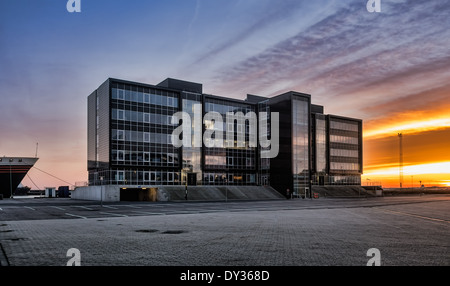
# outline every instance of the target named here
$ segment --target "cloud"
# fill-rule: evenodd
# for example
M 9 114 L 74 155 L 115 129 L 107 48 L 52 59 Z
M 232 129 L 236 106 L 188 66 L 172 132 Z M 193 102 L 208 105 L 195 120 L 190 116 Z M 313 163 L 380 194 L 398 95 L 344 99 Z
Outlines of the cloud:
M 447 40 L 450 36 L 450 32 L 443 23 L 450 23 L 447 16 L 450 5 L 428 1 L 423 3 L 411 2 L 397 2 L 385 7 L 386 12 L 376 16 L 361 9 L 359 4 L 352 3 L 337 10 L 319 22 L 312 25 L 293 37 L 277 43 L 268 49 L 219 72 L 217 76 L 223 84 L 217 89 L 227 91 L 248 89 L 253 93 L 282 92 L 291 89 L 312 93 L 314 97 L 322 100 L 337 97 L 341 98 L 353 92 L 362 91 L 366 88 L 400 77 L 446 67 L 449 62 Z M 274 91 L 271 86 L 282 80 L 286 85 L 282 90 Z M 385 96 L 374 94 L 370 101 L 384 100 Z

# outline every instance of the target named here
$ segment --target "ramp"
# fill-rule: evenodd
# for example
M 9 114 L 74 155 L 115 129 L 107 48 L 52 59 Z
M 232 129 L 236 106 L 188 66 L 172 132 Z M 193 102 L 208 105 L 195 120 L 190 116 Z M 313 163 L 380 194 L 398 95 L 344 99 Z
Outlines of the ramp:
M 318 193 L 320 197 L 341 197 L 345 198 L 346 197 L 350 198 L 361 197 L 372 197 L 376 195 L 372 192 L 365 190 L 363 187 L 359 186 L 312 186 L 312 192 L 314 193 Z
M 271 187 L 267 186 L 193 186 L 187 186 L 187 201 L 214 201 L 237 200 L 274 200 L 285 199 L 283 196 Z M 179 201 L 186 200 L 186 191 L 185 186 L 158 186 L 158 201 Z

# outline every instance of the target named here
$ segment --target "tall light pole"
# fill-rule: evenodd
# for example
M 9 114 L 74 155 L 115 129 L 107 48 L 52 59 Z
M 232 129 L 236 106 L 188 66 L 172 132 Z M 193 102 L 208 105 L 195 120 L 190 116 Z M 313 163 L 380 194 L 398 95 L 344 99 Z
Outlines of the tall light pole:
M 13 198 L 12 181 L 12 169 L 11 165 L 12 159 L 9 159 L 10 175 L 9 173 L 10 177 L 10 198 Z
M 402 188 L 403 178 L 403 147 L 402 140 L 403 136 L 402 133 L 398 133 L 399 141 L 399 172 L 400 188 Z
M 103 199 L 102 201 L 103 193 L 103 176 L 100 176 L 101 186 L 101 207 L 103 207 Z

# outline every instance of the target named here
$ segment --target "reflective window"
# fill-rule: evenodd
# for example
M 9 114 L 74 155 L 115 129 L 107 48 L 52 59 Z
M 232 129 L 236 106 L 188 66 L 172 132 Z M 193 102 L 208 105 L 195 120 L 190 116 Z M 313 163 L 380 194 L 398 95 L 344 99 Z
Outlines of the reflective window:
M 336 135 L 330 135 L 330 142 L 341 143 L 347 144 L 351 144 L 358 145 L 359 143 L 359 138 L 355 137 L 342 136 Z
M 351 163 L 335 162 L 331 162 L 330 165 L 330 169 L 334 170 L 351 171 L 359 171 L 359 167 L 360 167 L 358 163 Z
M 212 165 L 225 166 L 226 164 L 226 157 L 220 156 L 214 156 L 206 155 L 205 158 L 205 164 L 208 165 Z
M 358 150 L 354 150 L 336 149 L 330 149 L 330 154 L 331 156 L 344 157 L 348 157 L 357 158 L 359 157 L 359 153 Z
M 116 160 L 119 161 L 123 161 L 125 158 L 124 151 L 120 150 L 117 151 L 117 156 Z
M 309 102 L 296 99 L 292 99 L 292 164 L 294 188 L 293 192 L 300 193 L 304 192 L 304 188 L 309 186 L 309 114 L 308 110 Z
M 316 171 L 319 172 L 326 172 L 326 147 L 327 149 L 326 140 L 326 120 L 317 118 L 316 121 L 316 159 Z
M 330 120 L 330 129 L 335 129 L 349 131 L 357 132 L 359 131 L 359 127 L 357 123 L 347 123 Z
M 143 141 L 146 142 L 150 142 L 150 133 L 146 132 L 143 134 Z
M 167 93 L 166 91 L 166 95 L 157 94 L 162 92 L 158 90 L 147 90 L 146 88 L 147 92 L 141 92 L 121 89 L 113 88 L 111 95 L 112 99 L 122 100 L 131 102 L 140 103 L 152 104 L 156 105 L 172 107 L 177 108 L 178 106 L 178 99 L 176 94 L 171 92 Z

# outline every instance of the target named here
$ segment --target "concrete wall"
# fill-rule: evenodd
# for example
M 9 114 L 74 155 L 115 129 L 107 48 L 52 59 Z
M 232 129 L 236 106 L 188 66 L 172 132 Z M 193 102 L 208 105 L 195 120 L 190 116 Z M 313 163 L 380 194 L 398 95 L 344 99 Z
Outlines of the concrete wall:
M 120 187 L 116 186 L 89 186 L 87 187 L 79 187 L 72 191 L 71 192 L 71 198 L 75 199 L 84 200 L 88 200 L 99 201 L 103 200 L 105 202 L 115 202 L 120 201 Z M 103 190 L 103 194 L 101 196 L 101 190 Z

